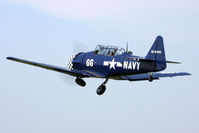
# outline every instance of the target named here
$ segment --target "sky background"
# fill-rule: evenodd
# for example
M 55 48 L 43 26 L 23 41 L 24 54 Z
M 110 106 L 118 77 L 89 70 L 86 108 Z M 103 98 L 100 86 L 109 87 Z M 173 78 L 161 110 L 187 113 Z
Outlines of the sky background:
M 112 133 L 130 133 L 134 132 L 139 133 L 199 133 L 199 104 L 198 76 L 199 38 L 199 1 L 195 0 L 169 0 L 165 1 L 155 0 L 99 0 L 75 0 L 71 1 L 67 0 L 0 0 L 0 75 L 0 133 L 42 133 L 46 132 L 51 133 Z M 169 78 L 162 79 L 151 83 L 147 82 L 138 82 L 118 81 L 110 80 L 107 84 L 107 89 L 104 95 L 100 96 L 96 95 L 96 88 L 105 80 L 99 79 L 86 79 L 87 85 L 84 89 L 71 82 L 74 78 L 69 79 L 58 73 L 6 60 L 7 55 L 60 66 L 67 66 L 67 60 L 72 53 L 74 44 L 84 44 L 88 50 L 93 50 L 97 44 L 106 44 L 124 47 L 128 41 L 130 50 L 136 55 L 145 56 L 150 48 L 157 35 L 162 35 L 164 39 L 166 55 L 167 60 L 179 61 L 183 63 L 179 65 L 168 65 L 166 72 L 190 72 L 192 76 Z

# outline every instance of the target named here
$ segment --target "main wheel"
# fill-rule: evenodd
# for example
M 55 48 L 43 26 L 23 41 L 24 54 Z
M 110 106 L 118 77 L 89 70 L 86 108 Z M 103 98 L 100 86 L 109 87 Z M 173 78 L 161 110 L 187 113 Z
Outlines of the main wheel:
M 86 82 L 82 79 L 80 78 L 76 78 L 75 82 L 79 85 L 83 87 L 86 86 Z
M 98 91 L 96 91 L 98 95 L 102 95 L 105 91 L 106 90 L 106 86 L 104 85 L 100 85 L 97 90 Z

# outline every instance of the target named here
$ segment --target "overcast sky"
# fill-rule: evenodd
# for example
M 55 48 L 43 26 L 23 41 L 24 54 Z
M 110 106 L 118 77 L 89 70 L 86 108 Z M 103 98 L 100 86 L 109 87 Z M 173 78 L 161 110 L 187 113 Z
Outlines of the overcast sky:
M 183 133 L 199 133 L 199 109 L 198 70 L 199 31 L 199 2 L 196 0 L 169 0 L 165 1 L 153 0 L 108 0 L 75 0 L 71 1 L 67 0 L 0 0 L 0 57 L 1 61 L 0 70 L 0 133 L 42 133 L 46 132 L 51 133 L 64 133 L 68 132 L 73 133 L 108 133 L 112 132 L 117 133 L 130 133 L 134 132 L 139 133 L 174 133 L 178 132 Z M 55 65 L 66 67 L 70 55 L 73 54 L 73 46 L 76 44 L 82 44 L 84 49 L 93 50 L 97 44 L 106 44 L 124 47 L 128 41 L 129 47 L 135 55 L 145 56 L 150 48 L 157 35 L 162 35 L 165 41 L 166 59 L 183 62 L 179 65 L 168 65 L 166 72 L 190 72 L 192 76 L 161 79 L 161 80 L 150 83 L 148 81 L 140 82 L 117 81 L 111 80 L 107 83 L 107 90 L 104 95 L 100 96 L 96 95 L 96 88 L 105 80 L 99 79 L 85 79 L 88 85 L 84 88 L 77 86 L 74 82 L 74 78 L 62 75 L 58 73 L 6 60 L 7 55 Z

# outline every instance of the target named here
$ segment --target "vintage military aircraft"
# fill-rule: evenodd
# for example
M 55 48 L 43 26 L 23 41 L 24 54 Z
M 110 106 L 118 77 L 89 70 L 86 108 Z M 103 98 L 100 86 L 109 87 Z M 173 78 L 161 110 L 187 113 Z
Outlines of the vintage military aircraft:
M 98 45 L 94 51 L 76 53 L 70 57 L 68 65 L 68 69 L 64 67 L 60 67 L 46 64 L 29 61 L 12 57 L 7 57 L 7 59 L 39 67 L 71 75 L 76 77 L 75 82 L 82 87 L 86 86 L 86 82 L 82 79 L 90 77 L 95 78 L 104 78 L 105 80 L 97 89 L 97 95 L 101 95 L 105 92 L 106 88 L 105 84 L 107 83 L 109 79 L 120 80 L 139 81 L 143 80 L 147 80 L 151 82 L 160 78 L 167 77 L 181 76 L 192 75 L 186 72 L 176 72 L 170 73 L 158 72 L 165 70 L 168 63 L 180 63 L 178 62 L 166 61 L 163 39 L 161 36 L 158 36 L 152 46 L 148 53 L 145 57 L 141 57 L 133 55 L 132 52 L 128 51 L 128 46 L 125 51 L 125 49 L 119 47 L 113 46 L 108 46 Z

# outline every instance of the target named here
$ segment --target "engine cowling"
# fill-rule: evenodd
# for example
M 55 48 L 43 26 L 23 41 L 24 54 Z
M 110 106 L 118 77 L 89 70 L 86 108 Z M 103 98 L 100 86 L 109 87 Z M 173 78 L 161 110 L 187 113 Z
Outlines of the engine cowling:
M 68 61 L 68 69 L 71 70 L 75 68 L 73 68 L 74 64 L 74 61 L 73 63 L 74 59 L 81 53 L 78 53 L 71 55 Z

